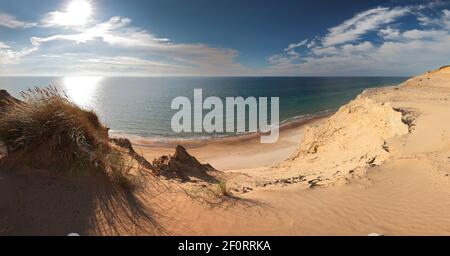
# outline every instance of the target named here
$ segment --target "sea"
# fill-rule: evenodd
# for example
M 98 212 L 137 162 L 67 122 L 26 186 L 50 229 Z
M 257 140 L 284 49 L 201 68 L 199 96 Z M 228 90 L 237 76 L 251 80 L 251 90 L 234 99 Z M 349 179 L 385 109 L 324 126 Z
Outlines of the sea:
M 364 90 L 368 88 L 396 85 L 405 81 L 408 77 L 144 77 L 72 77 L 0 77 L 0 89 L 4 89 L 14 96 L 20 98 L 20 92 L 35 87 L 43 88 L 53 86 L 66 93 L 71 100 L 83 108 L 95 111 L 103 122 L 111 128 L 111 133 L 123 134 L 131 136 L 156 139 L 163 138 L 190 139 L 241 135 L 237 133 L 175 133 L 171 127 L 171 121 L 173 116 L 178 110 L 171 109 L 171 102 L 177 97 L 187 97 L 193 101 L 194 89 L 202 89 L 203 98 L 211 96 L 219 97 L 225 103 L 225 97 L 279 97 L 279 116 L 281 124 L 285 124 L 335 111 L 341 106 L 353 99 Z

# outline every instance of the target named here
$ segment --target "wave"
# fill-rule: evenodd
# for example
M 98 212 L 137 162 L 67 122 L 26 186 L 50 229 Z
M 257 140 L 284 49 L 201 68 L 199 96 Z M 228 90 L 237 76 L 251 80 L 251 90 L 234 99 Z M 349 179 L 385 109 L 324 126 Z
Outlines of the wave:
M 124 137 L 130 139 L 135 145 L 145 147 L 172 147 L 181 144 L 188 147 L 200 147 L 212 142 L 225 142 L 242 141 L 242 140 L 258 138 L 261 133 L 259 132 L 229 133 L 226 134 L 222 133 L 218 133 L 208 134 L 204 133 L 196 135 L 197 134 L 188 134 L 191 136 L 181 136 L 165 134 L 166 135 L 159 134 L 155 134 L 147 136 L 144 136 L 136 134 L 125 133 L 120 131 L 110 130 L 110 137 Z M 305 125 L 317 119 L 326 117 L 331 115 L 337 111 L 337 108 L 333 109 L 329 109 L 313 113 L 296 116 L 280 121 L 280 131 L 287 129 L 293 128 Z

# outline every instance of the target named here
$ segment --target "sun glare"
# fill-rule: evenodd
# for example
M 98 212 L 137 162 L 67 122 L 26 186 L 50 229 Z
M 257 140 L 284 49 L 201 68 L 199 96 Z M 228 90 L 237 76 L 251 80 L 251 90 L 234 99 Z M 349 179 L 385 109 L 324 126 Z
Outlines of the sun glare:
M 92 14 L 92 8 L 90 0 L 71 0 L 68 4 L 64 12 L 59 12 L 55 13 L 53 18 L 53 22 L 65 26 L 81 26 L 86 24 L 89 20 Z
M 96 93 L 102 79 L 102 77 L 88 77 L 74 76 L 72 77 L 64 77 L 63 82 L 63 89 L 70 98 L 77 104 L 82 107 L 88 108 L 93 107 L 93 102 L 95 98 Z

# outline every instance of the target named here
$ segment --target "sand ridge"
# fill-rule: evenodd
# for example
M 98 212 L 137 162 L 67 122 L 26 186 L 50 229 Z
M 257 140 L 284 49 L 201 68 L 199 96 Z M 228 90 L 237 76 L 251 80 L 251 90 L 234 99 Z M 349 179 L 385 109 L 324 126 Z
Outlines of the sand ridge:
M 30 170 L 0 170 L 0 207 L 2 214 L 0 221 L 0 234 L 48 234 L 65 235 L 74 231 L 86 235 L 153 235 L 158 234 L 181 235 L 366 235 L 373 232 L 386 235 L 450 235 L 450 123 L 446 120 L 450 109 L 450 67 L 445 67 L 410 79 L 401 85 L 367 90 L 332 116 L 309 120 L 306 128 L 305 123 L 282 130 L 278 143 L 268 145 L 260 144 L 258 138 L 208 141 L 193 146 L 185 145 L 189 154 L 198 159 L 192 166 L 206 164 L 214 168 L 214 182 L 198 180 L 184 181 L 157 178 L 153 175 L 147 176 L 148 186 L 131 197 L 135 203 L 130 205 L 130 195 L 121 194 L 113 198 L 107 196 L 111 188 L 92 185 L 95 180 L 69 180 L 44 170 L 30 174 Z M 152 145 L 134 141 L 135 152 L 150 161 L 163 155 L 176 155 L 175 145 Z M 223 183 L 227 186 L 219 201 L 202 200 L 196 196 Z M 107 192 L 99 195 L 98 189 Z M 38 198 L 46 198 L 41 203 Z
M 450 234 L 449 200 L 450 196 L 450 123 L 446 121 L 450 108 L 450 68 L 447 67 L 412 78 L 398 86 L 371 89 L 367 90 L 328 119 L 312 124 L 300 138 L 288 159 L 280 159 L 278 164 L 245 169 L 229 170 L 228 173 L 239 173 L 248 175 L 245 183 L 253 188 L 247 193 L 241 194 L 239 198 L 262 203 L 254 207 L 236 205 L 230 210 L 185 205 L 190 211 L 189 219 L 196 222 L 195 228 L 187 230 L 170 227 L 176 234 L 243 235 L 366 235 L 373 232 L 388 235 L 439 235 Z M 234 157 L 223 156 L 223 158 L 209 158 L 212 165 Z M 210 223 L 221 223 L 212 227 Z M 236 185 L 240 183 L 238 175 Z M 248 177 L 255 180 L 249 182 Z

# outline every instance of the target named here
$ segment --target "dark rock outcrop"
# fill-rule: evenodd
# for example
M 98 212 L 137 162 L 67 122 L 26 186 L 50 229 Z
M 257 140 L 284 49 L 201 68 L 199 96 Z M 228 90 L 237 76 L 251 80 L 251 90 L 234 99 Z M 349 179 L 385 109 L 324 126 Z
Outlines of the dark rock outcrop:
M 146 169 L 153 170 L 153 167 L 151 163 L 147 161 L 144 157 L 136 152 L 133 147 L 132 144 L 129 139 L 123 138 L 110 138 L 110 141 L 116 145 L 125 149 L 128 150 L 128 154 L 132 157 L 140 164 L 146 168 Z
M 7 109 L 8 105 L 16 103 L 19 103 L 20 101 L 12 96 L 5 90 L 0 90 L 0 115 Z M 2 159 L 7 156 L 7 149 L 3 142 L 1 140 L 0 143 L 0 159 Z
M 0 90 L 0 113 L 4 111 L 8 106 L 9 105 L 15 103 L 19 103 L 20 101 L 12 96 L 5 90 Z
M 174 156 L 163 156 L 153 161 L 153 166 L 156 174 L 172 179 L 179 179 L 184 182 L 191 181 L 195 179 L 201 180 L 209 182 L 218 182 L 209 172 L 213 172 L 218 171 L 208 164 L 202 164 L 194 157 L 189 154 L 185 148 L 179 145 L 176 149 Z

